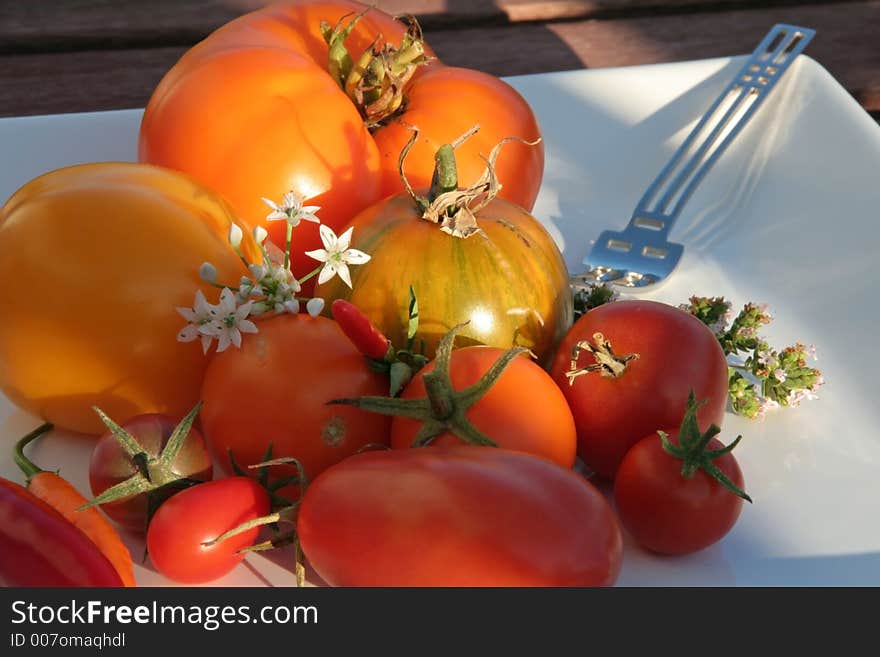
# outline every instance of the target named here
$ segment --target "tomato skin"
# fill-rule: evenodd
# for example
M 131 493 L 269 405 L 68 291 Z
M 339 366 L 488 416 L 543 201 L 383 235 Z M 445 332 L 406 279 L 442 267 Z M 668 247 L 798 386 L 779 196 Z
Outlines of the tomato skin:
M 269 211 L 260 197 L 277 201 L 290 190 L 305 198 L 307 205 L 321 206 L 320 220 L 336 229 L 380 196 L 380 153 L 354 105 L 327 71 L 328 49 L 318 28 L 322 19 L 333 25 L 346 14 L 360 13 L 367 6 L 345 0 L 313 1 L 273 5 L 231 21 L 186 53 L 159 83 L 147 105 L 140 131 L 139 160 L 186 172 L 224 196 L 252 225 L 264 225 L 275 244 L 284 245 L 284 222 L 265 222 Z M 406 28 L 381 11 L 370 11 L 356 25 L 345 44 L 353 53 L 361 53 L 378 33 L 390 43 L 399 43 Z M 293 269 L 302 275 L 315 266 L 303 253 L 321 247 L 317 226 L 306 221 L 296 230 Z
M 609 586 L 615 582 L 621 566 L 622 546 L 619 526 L 605 497 L 585 479 L 544 459 L 522 453 L 493 448 L 436 448 L 362 452 L 325 471 L 306 490 L 298 516 L 297 529 L 306 558 L 325 581 L 334 586 Z
M 386 394 L 387 379 L 370 368 L 367 361 L 350 342 L 335 322 L 323 317 L 313 318 L 303 314 L 276 316 L 258 322 L 259 334 L 245 336 L 241 349 L 230 349 L 214 356 L 207 370 L 202 391 L 203 404 L 200 415 L 205 436 L 222 463 L 227 463 L 226 453 L 230 448 L 237 463 L 244 467 L 261 462 L 271 441 L 274 457 L 295 457 L 301 461 L 309 478 L 371 443 L 388 444 L 389 418 L 346 406 L 328 406 L 326 402 L 339 398 Z M 279 466 L 272 469 L 280 476 L 290 476 L 294 471 Z
M 700 430 L 705 431 L 711 423 L 721 426 L 727 402 L 728 372 L 725 354 L 711 330 L 690 314 L 667 304 L 644 300 L 625 300 L 605 304 L 586 313 L 572 327 L 558 347 L 551 371 L 572 409 L 578 431 L 578 453 L 588 466 L 603 477 L 613 478 L 621 461 L 629 448 L 643 437 L 663 427 L 678 426 L 692 388 L 697 399 L 707 401 L 696 413 Z M 592 340 L 596 332 L 603 334 L 611 343 L 616 354 L 638 353 L 640 357 L 627 363 L 626 370 L 619 378 L 611 378 L 594 371 L 579 377 L 570 385 L 564 373 L 570 369 L 572 348 L 580 340 Z M 592 354 L 582 351 L 577 366 L 582 367 L 595 362 Z
M 123 581 L 114 566 L 86 534 L 70 522 L 57 510 L 19 484 L 0 477 L 0 585 L 27 587 L 123 587 Z
M 206 361 L 198 342 L 178 343 L 174 337 L 186 323 L 174 308 L 193 305 L 194 293 L 200 289 L 213 299 L 217 292 L 199 278 L 199 264 L 208 260 L 216 266 L 220 281 L 237 281 L 246 271 L 226 239 L 234 214 L 225 202 L 187 177 L 151 166 L 127 163 L 102 163 L 73 166 L 44 174 L 19 189 L 0 210 L 0 277 L 10 283 L 0 287 L 0 389 L 14 404 L 63 428 L 98 435 L 106 429 L 91 407 L 98 406 L 112 417 L 125 418 L 141 413 L 156 412 L 182 416 L 196 404 Z M 242 249 L 250 259 L 259 256 L 245 223 Z
M 463 239 L 442 232 L 437 225 L 422 219 L 414 201 L 408 195 L 397 195 L 375 204 L 353 219 L 352 247 L 370 253 L 370 261 L 352 270 L 353 289 L 335 278 L 317 288 L 317 293 L 327 299 L 345 298 L 355 304 L 395 345 L 407 344 L 409 289 L 413 287 L 419 306 L 419 324 L 415 346 L 425 340 L 425 355 L 432 358 L 440 340 L 455 324 L 470 322 L 459 333 L 457 345 L 483 344 L 504 349 L 520 345 L 533 351 L 542 364 L 550 361 L 555 346 L 571 325 L 573 310 L 567 267 L 552 237 L 534 217 L 521 208 L 498 197 L 478 213 L 477 220 L 482 232 Z
M 245 522 L 268 514 L 270 507 L 269 495 L 256 481 L 247 477 L 231 477 L 196 485 L 176 494 L 163 503 L 152 518 L 147 534 L 147 547 L 150 558 L 159 573 L 177 582 L 195 584 L 216 580 L 233 570 L 244 558 L 244 554 L 236 551 L 254 544 L 259 534 L 259 528 L 251 529 L 211 546 L 202 545 Z
M 573 418 L 564 397 L 548 374 L 526 356 L 514 359 L 487 393 L 467 411 L 467 416 L 476 428 L 493 440 L 499 447 L 526 452 L 547 458 L 563 467 L 570 468 L 574 465 L 576 446 L 576 432 Z M 455 389 L 460 391 L 476 383 L 505 352 L 501 349 L 482 346 L 472 346 L 453 350 L 450 361 L 450 378 Z M 391 426 L 391 443 L 394 448 L 409 448 L 421 425 L 417 421 L 403 417 L 394 417 Z M 418 372 L 400 395 L 403 399 L 426 398 L 424 375 L 435 368 L 432 361 Z M 447 433 L 434 439 L 431 445 L 459 445 L 463 442 L 454 435 Z
M 529 105 L 510 85 L 486 73 L 442 66 L 427 45 L 424 52 L 435 59 L 415 72 L 406 101 L 407 110 L 371 135 L 353 103 L 328 71 L 328 48 L 319 30 L 322 20 L 332 25 L 367 9 L 367 5 L 347 0 L 302 0 L 275 4 L 243 16 L 221 27 L 186 53 L 161 80 L 146 107 L 139 138 L 139 160 L 186 172 L 221 194 L 253 225 L 263 224 L 276 244 L 284 244 L 284 222 L 265 222 L 268 211 L 260 197 L 276 200 L 293 190 L 309 205 L 321 206 L 320 219 L 339 233 L 343 225 L 364 208 L 404 188 L 398 173 L 398 158 L 409 133 L 406 124 L 420 127 L 422 138 L 412 152 L 407 169 L 410 180 L 430 183 L 435 147 L 453 140 L 477 123 L 482 131 L 459 148 L 463 182 L 472 183 L 483 170 L 482 159 L 501 138 L 512 136 L 535 141 L 541 134 Z M 531 210 L 543 173 L 544 148 L 510 144 L 498 170 L 502 196 Z M 354 59 L 379 36 L 377 47 L 400 44 L 407 26 L 375 7 L 364 14 L 344 43 Z M 315 266 L 302 252 L 321 247 L 317 226 L 305 222 L 296 232 L 293 268 L 300 276 Z
M 621 464 L 614 482 L 614 496 L 620 521 L 638 543 L 655 552 L 671 555 L 680 555 L 697 551 L 716 543 L 733 528 L 742 510 L 743 500 L 701 469 L 697 470 L 692 478 L 687 479 L 681 476 L 682 461 L 664 452 L 659 436 L 655 433 L 639 441 L 628 451 Z M 714 460 L 714 464 L 740 489 L 744 488 L 743 475 L 735 457 L 730 452 Z M 718 439 L 712 439 L 706 449 L 713 450 L 725 447 Z M 666 431 L 674 444 L 677 430 Z
M 508 137 L 515 137 L 531 142 L 540 139 L 541 133 L 536 119 L 526 100 L 505 81 L 484 72 L 449 66 L 434 66 L 422 71 L 408 88 L 406 112 L 372 134 L 381 155 L 382 167 L 381 197 L 404 192 L 399 171 L 399 155 L 411 136 L 411 126 L 419 127 L 419 138 L 407 155 L 404 171 L 411 185 L 417 189 L 430 187 L 435 163 L 434 156 L 439 146 L 452 142 L 476 125 L 481 128 L 455 149 L 460 186 L 465 187 L 475 183 L 484 172 L 486 164 L 484 159 L 500 141 Z M 533 207 L 542 181 L 544 165 L 544 142 L 533 145 L 511 142 L 504 145 L 495 165 L 496 176 L 503 183 L 499 196 L 529 211 Z
M 97 496 L 107 489 L 129 478 L 137 472 L 137 468 L 110 431 L 100 437 L 91 454 L 89 468 L 89 479 L 92 495 Z M 121 426 L 133 436 L 149 457 L 158 457 L 180 420 L 161 414 L 142 414 L 123 422 Z M 205 481 L 212 479 L 213 463 L 204 438 L 198 430 L 193 427 L 185 439 L 180 451 L 172 464 L 172 470 L 182 478 L 190 478 Z M 100 505 L 103 512 L 120 525 L 130 530 L 144 532 L 147 526 L 148 498 L 144 493 L 136 496 Z

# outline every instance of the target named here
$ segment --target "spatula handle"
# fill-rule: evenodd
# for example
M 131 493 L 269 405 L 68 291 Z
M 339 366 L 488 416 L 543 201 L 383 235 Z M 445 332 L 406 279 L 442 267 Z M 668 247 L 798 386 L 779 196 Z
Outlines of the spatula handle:
M 716 99 L 641 198 L 630 222 L 640 228 L 647 228 L 658 231 L 665 237 L 701 181 L 730 143 L 748 122 L 790 65 L 814 37 L 815 31 L 807 28 L 777 23 L 767 34 L 737 74 Z

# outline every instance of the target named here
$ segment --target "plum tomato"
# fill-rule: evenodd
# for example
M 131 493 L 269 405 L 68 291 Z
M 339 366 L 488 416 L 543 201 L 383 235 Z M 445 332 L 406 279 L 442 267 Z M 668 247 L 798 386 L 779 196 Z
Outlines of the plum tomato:
M 315 571 L 329 584 L 339 586 L 607 586 L 615 582 L 622 563 L 622 541 L 618 523 L 604 495 L 581 475 L 542 458 L 503 449 L 456 446 L 399 450 L 379 450 L 360 453 L 324 471 L 306 490 L 298 514 L 297 529 L 303 552 Z
M 159 573 L 176 582 L 194 584 L 216 580 L 233 570 L 245 557 L 241 550 L 254 544 L 259 534 L 259 527 L 252 528 L 221 541 L 213 542 L 227 532 L 246 522 L 265 516 L 270 510 L 269 494 L 256 481 L 248 477 L 236 476 L 195 485 L 171 497 L 161 505 L 151 520 L 147 533 L 147 549 L 153 564 Z

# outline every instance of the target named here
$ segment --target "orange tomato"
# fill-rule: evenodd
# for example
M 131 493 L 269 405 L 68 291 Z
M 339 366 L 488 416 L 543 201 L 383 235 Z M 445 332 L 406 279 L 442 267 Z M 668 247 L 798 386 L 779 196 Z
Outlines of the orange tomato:
M 259 333 L 245 337 L 241 349 L 230 349 L 214 355 L 206 372 L 202 392 L 201 427 L 210 445 L 228 469 L 227 450 L 231 451 L 236 462 L 243 467 L 261 462 L 271 442 L 273 457 L 295 457 L 303 464 L 307 477 L 312 478 L 328 467 L 371 443 L 388 444 L 390 419 L 351 407 L 326 405 L 331 399 L 383 394 L 387 389 L 387 378 L 372 369 L 335 322 L 330 319 L 299 314 L 276 316 L 258 321 Z M 291 476 L 293 469 L 276 467 L 278 476 Z
M 210 260 L 217 268 L 220 280 L 237 281 L 246 271 L 226 240 L 233 213 L 226 203 L 185 176 L 145 164 L 104 163 L 75 166 L 44 174 L 19 189 L 0 210 L 0 310 L 0 390 L 18 406 L 66 429 L 96 434 L 106 429 L 92 409 L 93 404 L 119 420 L 150 411 L 181 417 L 196 404 L 206 361 L 198 342 L 180 343 L 175 337 L 186 322 L 174 309 L 179 306 L 192 306 L 196 290 L 212 293 L 199 278 L 199 264 Z M 248 230 L 241 246 L 250 259 L 259 257 Z
M 334 25 L 368 9 L 366 5 L 348 0 L 307 0 L 273 5 L 231 21 L 190 50 L 162 79 L 146 107 L 140 134 L 140 160 L 184 171 L 220 193 L 253 225 L 263 223 L 276 245 L 284 242 L 284 221 L 266 224 L 267 209 L 260 197 L 278 202 L 287 191 L 295 191 L 307 204 L 320 206 L 319 218 L 337 231 L 358 212 L 392 192 L 402 190 L 397 164 L 401 148 L 409 135 L 407 124 L 419 127 L 422 140 L 414 147 L 407 173 L 414 182 L 431 181 L 435 146 L 455 139 L 476 123 L 483 127 L 479 134 L 461 146 L 459 158 L 464 182 L 481 169 L 491 146 L 509 135 L 533 141 L 541 134 L 527 102 L 503 81 L 487 74 L 442 66 L 437 60 L 417 70 L 408 89 L 404 112 L 371 134 L 356 106 L 328 70 L 329 49 L 320 31 L 321 21 Z M 543 169 L 543 150 L 511 143 L 506 162 L 498 172 L 503 185 L 502 195 L 529 209 L 535 200 Z M 354 60 L 379 36 L 377 46 L 400 45 L 408 27 L 379 10 L 371 9 L 360 19 L 344 42 Z M 305 222 L 296 231 L 293 268 L 299 276 L 316 266 L 302 251 L 321 248 L 317 226 Z
M 466 416 L 473 426 L 502 448 L 526 452 L 549 459 L 566 468 L 571 468 L 575 460 L 577 439 L 574 419 L 564 396 L 548 373 L 526 357 L 518 357 L 513 359 L 489 390 L 467 410 Z M 472 346 L 453 350 L 449 365 L 450 380 L 455 391 L 461 391 L 477 383 L 480 379 L 505 352 L 501 349 L 482 346 Z M 391 429 L 391 442 L 394 449 L 411 447 L 421 426 L 421 422 L 402 416 L 393 417 Z M 419 371 L 401 394 L 402 399 L 424 399 L 427 395 L 423 376 L 434 369 L 433 361 Z M 454 446 L 463 442 L 447 431 L 433 440 L 431 445 Z
M 410 126 L 419 127 L 419 138 L 407 155 L 404 174 L 415 189 L 430 187 L 435 163 L 434 154 L 442 144 L 451 143 L 478 123 L 480 129 L 454 150 L 461 185 L 470 185 L 480 178 L 486 166 L 485 159 L 496 144 L 506 137 L 513 136 L 532 142 L 538 140 L 541 135 L 537 122 L 527 102 L 515 89 L 497 77 L 475 70 L 443 66 L 432 66 L 423 70 L 408 88 L 406 111 L 375 132 L 373 136 L 379 148 L 382 160 L 382 197 L 403 192 L 398 163 L 400 152 L 412 135 Z M 511 141 L 505 145 L 495 165 L 495 172 L 502 185 L 499 196 L 529 210 L 533 207 L 542 181 L 544 161 L 543 143 L 530 145 Z

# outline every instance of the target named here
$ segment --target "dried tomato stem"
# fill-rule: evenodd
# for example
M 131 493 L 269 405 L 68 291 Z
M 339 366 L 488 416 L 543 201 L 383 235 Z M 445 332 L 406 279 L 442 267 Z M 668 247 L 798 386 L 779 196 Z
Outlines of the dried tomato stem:
M 577 377 L 593 372 L 600 372 L 603 377 L 618 378 L 624 374 L 627 368 L 627 364 L 631 361 L 639 358 L 639 353 L 631 353 L 623 355 L 618 355 L 614 353 L 611 342 L 601 333 L 593 333 L 593 342 L 586 340 L 579 341 L 573 346 L 571 354 L 570 369 L 564 373 L 569 380 L 569 385 L 573 385 Z M 589 352 L 594 357 L 594 363 L 578 368 L 578 362 L 580 355 L 583 351 Z

